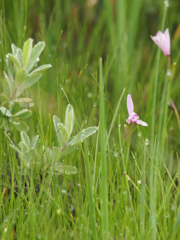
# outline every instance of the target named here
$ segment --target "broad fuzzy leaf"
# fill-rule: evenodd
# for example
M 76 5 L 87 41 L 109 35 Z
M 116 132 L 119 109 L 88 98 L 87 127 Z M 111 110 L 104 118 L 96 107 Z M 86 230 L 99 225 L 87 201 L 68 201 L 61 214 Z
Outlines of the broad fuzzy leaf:
M 58 126 L 60 132 L 61 138 L 63 142 L 63 146 L 66 142 L 67 144 L 67 142 L 69 138 L 67 128 L 61 123 L 59 123 Z
M 5 95 L 8 97 L 9 101 L 12 96 L 17 86 L 16 83 L 16 81 L 10 81 L 9 77 L 8 76 L 5 72 L 3 72 L 5 77 L 4 81 L 3 82 L 3 88 Z
M 55 170 L 56 174 L 60 175 L 62 174 L 66 174 L 68 175 L 73 174 L 77 174 L 77 168 L 73 166 L 67 165 L 63 165 L 60 163 L 56 163 L 55 166 Z
M 20 133 L 22 142 L 28 147 L 29 150 L 30 148 L 30 139 L 28 135 L 23 131 Z
M 20 68 L 16 74 L 16 77 L 15 78 L 18 86 L 27 79 L 27 71 L 26 70 L 21 68 L 21 70 Z
M 52 161 L 54 162 L 58 161 L 61 156 L 61 150 L 57 147 L 53 146 L 52 149 Z
M 7 58 L 6 59 L 7 70 L 10 81 L 13 81 L 14 79 L 14 74 L 13 63 L 14 62 L 10 61 L 9 57 Z
M 31 86 L 39 80 L 42 75 L 41 73 L 37 73 L 27 78 L 27 80 L 22 83 L 18 88 L 17 93 L 16 92 L 17 97 L 27 88 Z
M 30 72 L 33 67 L 37 61 L 38 58 L 43 50 L 45 46 L 45 42 L 40 42 L 38 43 L 33 47 L 29 61 L 29 62 L 27 66 L 27 72 Z
M 58 124 L 61 123 L 60 117 L 59 119 L 58 117 L 54 115 L 53 118 L 53 122 L 56 133 L 60 146 L 61 148 L 62 146 L 62 141 L 59 128 L 58 129 Z
M 1 108 L 0 106 L 0 110 L 2 114 L 8 117 L 12 117 L 13 116 L 10 111 L 6 108 L 2 106 Z
M 16 52 L 18 48 L 15 44 L 12 43 L 11 46 L 12 51 L 13 55 L 16 55 Z
M 39 135 L 36 135 L 32 140 L 30 146 L 31 148 L 35 148 L 38 140 L 39 139 Z
M 30 115 L 31 117 L 32 111 L 27 109 L 24 109 L 20 111 L 15 114 L 14 116 L 19 118 L 24 119 L 28 118 Z
M 17 152 L 20 156 L 21 157 L 24 159 L 26 159 L 27 158 L 25 154 L 17 147 L 13 144 L 10 144 L 10 147 Z
M 74 126 L 74 112 L 73 108 L 69 103 L 66 109 L 65 118 L 65 125 L 67 129 L 68 133 L 69 138 L 71 134 Z
M 40 66 L 30 73 L 29 76 L 30 76 L 36 73 L 40 73 L 53 66 L 50 64 L 46 64 L 41 66 Z
M 29 151 L 29 147 L 23 142 L 20 142 L 18 145 L 22 152 L 25 153 Z
M 83 142 L 84 139 L 87 138 L 95 133 L 98 129 L 98 127 L 94 126 L 95 127 L 91 127 L 84 129 L 80 132 L 74 137 L 73 138 L 72 140 L 68 142 L 67 146 L 70 146 L 80 142 Z
M 16 57 L 20 63 L 22 69 L 23 66 L 22 63 L 22 54 L 23 54 L 21 49 L 19 47 L 16 52 Z
M 28 103 L 32 102 L 32 99 L 30 98 L 20 98 L 13 100 L 13 102 L 22 103 Z
M 24 132 L 28 132 L 29 128 L 29 127 L 25 122 L 21 121 L 18 122 L 14 121 L 12 122 L 14 126 L 19 132 L 24 131 Z
M 5 72 L 3 72 L 5 76 L 5 80 L 4 78 L 2 83 L 3 85 L 3 91 L 5 95 L 6 95 L 9 100 L 10 100 L 10 98 L 12 94 L 12 90 L 11 81 L 10 82 L 9 78 Z
M 19 60 L 13 55 L 9 53 L 8 56 L 10 60 L 14 63 L 18 70 L 22 67 L 21 66 Z
M 12 52 L 15 58 L 16 57 L 17 58 L 22 68 L 22 50 L 13 44 L 11 44 Z
M 29 38 L 24 44 L 23 49 L 23 55 L 22 59 L 23 67 L 26 68 L 29 62 L 32 50 L 32 47 L 33 39 Z
M 76 143 L 70 146 L 66 146 L 62 152 L 61 153 L 61 158 L 65 156 L 66 156 L 72 152 L 76 150 L 79 144 L 79 143 L 80 142 Z

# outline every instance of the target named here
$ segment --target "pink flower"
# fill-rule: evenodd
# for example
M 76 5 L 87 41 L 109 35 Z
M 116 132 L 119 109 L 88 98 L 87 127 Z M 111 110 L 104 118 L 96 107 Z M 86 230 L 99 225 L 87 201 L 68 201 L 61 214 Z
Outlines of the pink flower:
M 128 119 L 126 121 L 129 123 L 127 124 L 134 123 L 139 124 L 143 126 L 148 126 L 148 124 L 147 123 L 142 121 L 143 120 L 139 120 L 139 116 L 135 113 L 134 112 L 134 107 L 132 99 L 130 94 L 128 94 L 127 97 L 127 107 L 129 115 Z
M 166 56 L 170 56 L 170 38 L 169 31 L 167 28 L 163 34 L 161 31 L 158 31 L 156 35 L 157 36 L 151 36 L 152 39 L 156 44 L 160 49 L 161 47 L 161 49 Z

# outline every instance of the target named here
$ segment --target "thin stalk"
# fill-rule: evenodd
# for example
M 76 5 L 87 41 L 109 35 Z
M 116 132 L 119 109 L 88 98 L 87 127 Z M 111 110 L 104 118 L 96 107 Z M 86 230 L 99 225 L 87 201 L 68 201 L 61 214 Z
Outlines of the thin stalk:
M 164 106 L 166 97 L 167 89 L 168 79 L 166 76 L 164 88 L 163 91 L 163 93 L 161 101 L 160 110 L 159 122 L 157 138 L 157 144 L 155 157 L 155 161 L 154 178 L 154 203 L 156 207 L 156 200 L 157 184 L 157 171 L 159 163 L 159 161 L 161 150 L 161 140 L 162 134 L 161 136 L 163 122 L 164 112 Z
M 120 47 L 120 51 L 118 51 L 118 58 L 119 62 L 118 66 L 117 64 L 117 70 L 118 80 L 115 81 L 115 93 L 116 95 L 118 90 L 119 91 L 120 87 L 122 90 L 122 86 L 124 88 L 126 82 L 127 68 L 128 63 L 127 54 L 127 42 L 125 38 L 126 28 L 126 9 L 127 1 L 122 0 L 118 0 L 117 3 L 117 35 L 118 43 Z M 119 67 L 119 65 L 120 64 L 121 67 Z
M 126 162 L 126 169 L 127 167 L 129 156 L 129 152 L 131 140 L 132 130 L 133 123 L 130 123 L 129 128 L 128 136 L 129 134 L 128 139 L 128 145 L 126 151 L 126 160 L 125 158 Z
M 155 75 L 154 84 L 153 106 L 152 111 L 152 118 L 151 123 L 152 121 L 151 128 L 151 144 L 150 153 L 151 157 L 150 162 L 150 193 L 151 191 L 150 198 L 150 210 L 151 214 L 150 215 L 151 233 L 151 238 L 152 240 L 156 240 L 156 213 L 155 209 L 154 190 L 154 181 L 153 183 L 154 176 L 153 172 L 154 160 L 154 136 L 155 138 L 154 127 L 155 129 L 156 108 L 157 90 L 158 84 L 159 66 L 161 50 L 159 49 L 158 48 L 157 58 Z M 167 8 L 165 5 L 164 9 L 162 22 L 161 29 L 164 29 Z
M 143 160 L 142 169 L 142 180 L 141 187 L 140 204 L 140 238 L 141 240 L 145 239 L 145 202 L 146 204 L 145 199 L 145 175 L 146 177 L 145 171 L 146 155 L 146 144 L 145 144 Z
M 96 175 L 97 161 L 98 148 L 99 142 L 99 132 L 98 130 L 96 141 L 95 157 L 94 165 L 94 169 L 93 184 L 93 189 L 94 193 L 95 193 L 94 189 L 95 191 L 95 185 Z M 98 183 L 98 178 L 97 181 Z M 97 191 L 97 188 L 96 189 Z
M 12 163 L 12 168 L 11 172 L 12 170 L 11 183 L 11 198 L 10 203 L 11 209 L 13 209 L 14 199 L 14 179 L 15 165 L 15 161 L 13 158 Z
M 93 193 L 92 183 L 91 174 L 91 170 L 89 162 L 88 148 L 87 147 L 86 140 L 84 139 L 85 158 L 85 163 L 86 177 L 86 181 L 88 193 L 89 212 L 90 216 L 90 220 L 91 228 L 93 236 L 93 239 L 98 239 L 97 237 L 96 224 L 95 207 Z
M 101 201 L 102 221 L 102 238 L 104 239 L 108 239 L 108 232 L 109 228 L 108 223 L 108 200 L 107 181 L 107 171 L 106 152 L 106 135 L 105 118 L 105 114 L 104 97 L 103 86 L 104 86 L 103 82 L 102 63 L 102 58 L 100 58 L 99 61 L 99 72 L 100 92 L 100 142 L 101 152 L 100 156 L 101 162 Z
M 168 67 L 167 73 L 165 79 L 164 87 L 161 101 L 160 112 L 159 122 L 157 140 L 157 144 L 155 160 L 154 179 L 154 198 L 155 210 L 156 208 L 157 189 L 157 175 L 158 167 L 160 160 L 160 153 L 162 153 L 162 150 L 164 147 L 165 130 L 167 119 L 167 107 L 166 105 L 168 101 L 169 97 L 168 95 L 169 93 L 167 89 L 167 85 L 168 86 L 170 87 L 169 83 L 170 81 L 168 73 L 169 69 L 169 64 Z M 170 63 L 170 60 L 168 60 L 168 63 Z M 163 123 L 163 118 L 164 120 L 164 126 Z M 169 56 L 168 59 L 170 59 Z
M 164 120 L 162 134 L 162 138 L 161 136 L 162 142 L 162 149 L 164 153 L 164 150 L 165 139 L 166 131 L 167 120 L 168 104 L 169 99 L 170 101 L 170 96 L 171 82 L 172 78 L 171 80 L 171 69 L 170 56 L 168 56 L 167 59 L 167 74 L 166 72 L 167 76 L 166 77 L 168 82 L 167 85 L 167 91 L 166 98 L 164 106 Z
M 113 129 L 116 118 L 119 111 L 120 105 L 125 91 L 125 87 L 120 97 L 119 101 L 115 110 L 115 112 L 113 116 L 113 118 L 111 122 L 109 130 L 106 141 L 106 149 L 110 138 L 110 137 L 112 130 Z M 99 169 L 99 173 L 98 177 L 100 176 L 101 170 L 101 166 Z M 97 189 L 98 184 L 98 180 L 97 178 L 96 187 L 96 191 Z
M 116 108 L 114 113 L 113 118 L 111 122 L 107 138 L 106 142 L 106 146 L 107 146 L 111 133 L 114 126 L 115 121 L 119 111 L 122 99 L 124 95 L 125 89 L 126 88 L 124 88 L 122 93 L 120 97 Z

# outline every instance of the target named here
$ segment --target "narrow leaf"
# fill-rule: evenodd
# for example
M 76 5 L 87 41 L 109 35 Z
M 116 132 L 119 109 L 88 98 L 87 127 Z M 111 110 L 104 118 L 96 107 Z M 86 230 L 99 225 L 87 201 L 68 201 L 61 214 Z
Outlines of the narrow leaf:
M 172 238 L 172 239 L 176 239 L 175 238 L 180 226 L 180 206 L 177 212 L 175 221 L 173 229 Z
M 123 95 L 124 95 L 125 89 L 125 87 L 121 95 L 118 103 L 114 113 L 113 118 L 111 122 L 108 134 L 106 142 L 106 144 L 107 146 L 111 133 L 112 130 L 115 122 L 116 117 L 117 117 L 119 110 Z

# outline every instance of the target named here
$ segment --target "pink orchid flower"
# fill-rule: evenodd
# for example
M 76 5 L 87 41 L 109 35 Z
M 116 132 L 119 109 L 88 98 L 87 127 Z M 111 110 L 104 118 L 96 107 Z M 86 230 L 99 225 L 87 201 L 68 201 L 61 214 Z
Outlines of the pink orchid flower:
M 161 47 L 161 49 L 165 55 L 166 56 L 170 56 L 170 38 L 169 31 L 167 28 L 163 34 L 161 31 L 158 31 L 156 35 L 157 36 L 151 36 L 152 39 L 156 44 L 160 49 Z
M 134 107 L 131 95 L 129 93 L 127 96 L 127 107 L 129 115 L 128 119 L 126 121 L 129 123 L 127 124 L 134 123 L 139 124 L 143 126 L 148 126 L 148 124 L 139 119 L 139 116 L 135 113 L 134 112 Z

